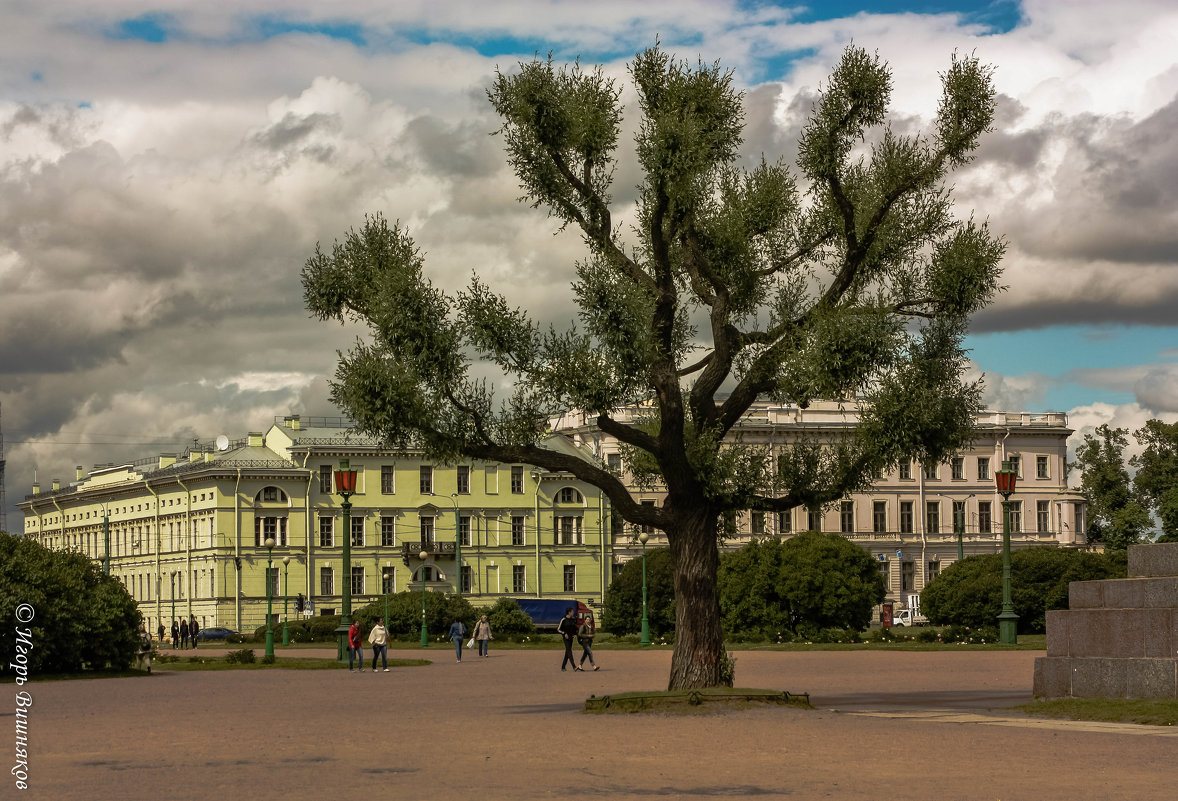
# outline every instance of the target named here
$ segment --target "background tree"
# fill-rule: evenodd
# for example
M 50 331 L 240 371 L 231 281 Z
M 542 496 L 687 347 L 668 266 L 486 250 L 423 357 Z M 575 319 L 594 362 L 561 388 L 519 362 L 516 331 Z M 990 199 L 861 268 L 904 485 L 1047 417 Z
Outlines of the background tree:
M 605 605 L 601 625 L 604 630 L 619 635 L 641 632 L 642 559 L 629 560 L 612 580 L 605 596 Z M 670 551 L 666 548 L 648 549 L 646 558 L 648 619 L 651 635 L 659 637 L 675 631 L 675 609 L 674 578 Z
M 499 598 L 491 607 L 476 610 L 477 615 L 486 614 L 491 628 L 492 636 L 515 636 L 535 634 L 537 630 L 533 621 L 520 607 L 516 600 L 509 598 Z
M 1012 553 L 1012 581 L 1011 590 L 1015 611 L 1019 615 L 1018 628 L 1021 633 L 1042 633 L 1046 631 L 1045 614 L 1047 610 L 1068 608 L 1068 586 L 1070 582 L 1125 577 L 1126 571 L 1125 551 L 1102 554 L 1061 548 L 1030 548 Z M 1002 560 L 1000 554 L 974 555 L 953 564 L 925 587 L 921 594 L 921 610 L 933 624 L 944 625 L 956 624 L 972 627 L 995 626 L 1002 604 Z
M 990 70 L 971 57 L 954 56 L 942 77 L 943 90 L 934 124 L 925 133 L 901 134 L 886 124 L 892 79 L 887 65 L 860 48 L 848 47 L 817 100 L 800 137 L 796 175 L 783 163 L 763 160 L 751 170 L 737 167 L 743 124 L 742 98 L 720 65 L 677 62 L 657 46 L 638 54 L 630 66 L 640 117 L 635 148 L 642 176 L 630 231 L 616 219 L 611 191 L 623 106 L 620 89 L 599 70 L 535 60 L 496 77 L 488 97 L 504 122 L 500 131 L 526 200 L 581 233 L 588 253 L 576 268 L 581 327 L 545 330 L 478 279 L 452 297 L 431 285 L 422 275 L 423 259 L 407 232 L 374 216 L 326 253 L 317 248 L 302 270 L 306 303 L 319 318 L 366 322 L 372 336 L 341 358 L 330 397 L 367 432 L 442 460 L 470 457 L 564 471 L 601 488 L 624 520 L 665 531 L 675 572 L 676 636 L 669 687 L 695 688 L 727 683 L 717 585 L 719 520 L 729 512 L 752 509 L 773 512 L 828 503 L 864 486 L 903 457 L 934 463 L 967 445 L 980 387 L 967 383 L 961 343 L 970 315 L 988 304 L 997 290 L 1002 244 L 980 223 L 955 219 L 945 176 L 968 160 L 995 112 Z M 853 398 L 862 422 L 840 439 L 805 439 L 775 454 L 725 438 L 761 395 L 804 407 L 816 398 Z M 607 467 L 548 450 L 540 442 L 552 416 L 577 408 L 629 449 L 632 474 L 666 489 L 661 507 L 641 506 Z M 472 358 L 495 365 L 506 375 L 506 398 L 470 373 Z M 625 423 L 615 412 L 640 403 L 646 419 Z
M 1095 434 L 1085 434 L 1083 443 L 1077 450 L 1076 466 L 1081 470 L 1081 489 L 1088 503 L 1088 535 L 1090 539 L 1103 542 L 1109 550 L 1124 550 L 1131 544 L 1138 542 L 1151 525 L 1148 510 L 1135 499 L 1131 479 L 1125 465 L 1124 450 L 1128 442 L 1128 430 L 1120 428 L 1113 429 L 1106 424 L 1097 427 Z
M 873 607 L 884 600 L 886 588 L 877 564 L 865 550 L 841 536 L 810 531 L 785 540 L 755 540 L 737 551 L 722 556 L 719 573 L 724 628 L 734 632 L 760 632 L 770 636 L 780 631 L 816 630 L 824 628 L 864 629 L 869 624 Z
M 27 654 L 30 675 L 106 668 L 125 669 L 131 665 L 139 646 L 138 628 L 142 620 L 135 601 L 117 578 L 103 575 L 97 566 L 82 554 L 47 549 L 35 541 L 0 533 L 0 616 L 7 622 L 0 630 L 0 655 L 7 667 L 15 659 L 16 629 L 32 628 L 33 649 Z M 26 624 L 14 614 L 19 603 L 30 605 L 36 615 Z
M 1142 501 L 1150 506 L 1161 522 L 1162 533 L 1157 542 L 1178 542 L 1178 422 L 1168 424 L 1156 419 L 1151 419 L 1140 429 L 1135 432 L 1135 438 L 1145 448 L 1143 452 L 1130 460 L 1130 464 L 1137 470 L 1133 485 Z

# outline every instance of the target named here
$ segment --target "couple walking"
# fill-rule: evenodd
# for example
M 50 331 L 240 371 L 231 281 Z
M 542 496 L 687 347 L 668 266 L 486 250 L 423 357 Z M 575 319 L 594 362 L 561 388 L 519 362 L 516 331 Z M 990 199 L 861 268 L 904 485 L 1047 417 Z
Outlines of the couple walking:
M 584 672 L 583 664 L 587 658 L 595 671 L 599 669 L 594 660 L 592 645 L 595 634 L 595 628 L 594 619 L 590 616 L 585 616 L 579 626 L 574 616 L 576 610 L 572 607 L 567 607 L 565 615 L 557 628 L 564 640 L 565 650 L 561 671 L 566 670 L 565 664 L 571 665 L 575 671 Z M 579 665 L 575 662 L 572 651 L 574 636 L 582 648 L 582 652 Z
M 487 615 L 483 614 L 475 625 L 472 642 L 467 644 L 468 648 L 474 642 L 478 643 L 480 657 L 489 657 L 489 640 L 493 639 Z M 465 624 L 460 620 L 455 620 L 452 624 L 449 631 L 449 638 L 455 643 L 457 662 L 462 662 L 462 655 L 463 639 L 466 635 L 467 630 Z
M 377 671 L 378 656 L 382 662 L 383 672 L 389 672 L 387 665 L 387 654 L 388 632 L 384 625 L 383 618 L 379 618 L 368 636 L 372 651 L 372 673 Z M 354 658 L 359 666 L 359 672 L 364 672 L 364 660 L 362 648 L 362 636 L 361 631 L 356 621 L 352 622 L 347 634 L 348 640 L 349 671 L 353 670 Z

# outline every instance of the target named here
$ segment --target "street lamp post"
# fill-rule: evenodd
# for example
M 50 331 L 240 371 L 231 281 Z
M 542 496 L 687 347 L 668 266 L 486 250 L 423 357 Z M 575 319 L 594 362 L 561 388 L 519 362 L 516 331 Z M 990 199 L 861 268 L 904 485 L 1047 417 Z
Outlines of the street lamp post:
M 289 646 L 290 642 L 289 638 L 288 621 L 288 602 L 289 598 L 288 587 L 288 570 L 290 559 L 289 555 L 283 557 L 282 561 L 284 566 L 283 588 L 284 604 L 283 629 L 283 646 Z
M 955 501 L 954 523 L 954 527 L 957 538 L 957 559 L 960 563 L 964 558 L 963 545 L 963 536 L 965 529 L 965 504 L 971 498 L 975 497 L 974 494 L 970 494 L 960 502 L 960 506 Z
M 384 596 L 384 624 L 387 630 L 389 623 L 388 598 L 388 591 L 391 581 L 391 573 L 386 567 L 386 570 L 383 574 L 383 581 L 382 588 Z
M 339 469 L 334 472 L 336 492 L 342 496 L 341 510 L 343 543 L 342 548 L 342 563 L 341 614 L 340 623 L 336 630 L 338 642 L 337 658 L 341 663 L 347 659 L 347 638 L 351 623 L 351 556 L 350 549 L 351 533 L 350 514 L 351 508 L 350 497 L 356 492 L 357 471 L 351 470 L 348 459 L 341 459 Z
M 176 620 L 175 614 L 175 573 L 173 570 L 169 575 L 170 579 L 171 609 L 171 618 L 174 625 Z
M 422 566 L 419 572 L 419 577 L 422 587 L 422 605 L 421 628 L 421 648 L 428 648 L 428 636 L 426 620 L 425 570 L 426 566 L 425 562 L 428 557 L 428 552 L 423 548 L 419 553 L 419 557 L 422 562 Z
M 274 645 L 272 611 L 272 602 L 273 588 L 271 580 L 272 560 L 272 551 L 275 544 L 274 538 L 268 536 L 263 543 L 268 552 L 267 572 L 265 577 L 267 594 L 266 643 L 266 651 L 265 656 L 272 659 L 274 655 Z
M 1013 461 L 1003 461 L 1001 469 L 994 473 L 998 492 L 1002 496 L 1003 520 L 1003 595 L 1002 610 L 998 617 L 999 623 L 1000 643 L 1007 645 L 1017 644 L 1017 625 L 1018 615 L 1014 612 L 1011 594 L 1010 516 L 1011 509 L 1009 497 L 1015 491 L 1017 472 Z
M 102 563 L 102 571 L 104 576 L 109 576 L 110 572 L 110 533 L 108 509 L 105 504 L 102 505 L 103 513 L 103 522 L 104 552 Z
M 642 545 L 642 608 L 641 633 L 640 646 L 648 646 L 651 644 L 649 628 L 647 601 L 646 560 L 646 545 L 650 535 L 644 531 L 639 534 L 639 540 Z
M 461 521 L 457 493 L 452 493 L 450 497 L 454 506 L 455 518 L 455 554 L 456 586 L 456 594 L 460 597 L 462 593 L 461 534 Z

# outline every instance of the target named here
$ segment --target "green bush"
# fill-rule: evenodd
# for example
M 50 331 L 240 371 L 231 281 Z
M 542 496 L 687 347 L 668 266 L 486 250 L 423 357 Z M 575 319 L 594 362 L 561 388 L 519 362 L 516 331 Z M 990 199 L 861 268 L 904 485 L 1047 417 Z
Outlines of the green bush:
M 491 607 L 485 607 L 475 610 L 475 618 L 487 615 L 493 637 L 504 637 L 509 638 L 536 634 L 537 630 L 532 620 L 520 607 L 516 600 L 509 598 L 500 598 Z
M 34 541 L 0 532 L 0 618 L 6 622 L 0 629 L 0 655 L 6 670 L 15 671 L 17 665 L 29 675 L 53 672 L 74 672 L 84 669 L 128 669 L 140 649 L 138 629 L 143 620 L 136 603 L 119 580 L 102 574 L 98 566 L 79 553 L 50 550 Z M 26 622 L 16 611 L 20 605 L 28 605 L 34 616 Z M 33 648 L 22 645 L 18 651 L 18 639 L 32 641 Z
M 603 613 L 600 622 L 600 628 L 619 635 L 641 632 L 642 606 L 642 558 L 629 560 L 612 580 L 606 593 Z M 671 553 L 666 547 L 646 551 L 647 612 L 649 630 L 653 638 L 675 630 L 675 601 Z
M 916 635 L 915 638 L 917 642 L 926 643 L 936 642 L 940 639 L 939 632 L 934 629 L 925 627 L 919 630 Z
M 1047 610 L 1067 608 L 1069 582 L 1125 577 L 1126 571 L 1124 554 L 1103 554 L 1051 547 L 1037 547 L 1013 552 L 1011 559 L 1011 594 L 1015 612 L 1019 615 L 1018 628 L 1019 633 L 1045 633 L 1045 614 Z M 994 625 L 1002 605 L 1002 557 L 997 554 L 971 556 L 950 566 L 925 587 L 921 595 L 921 610 L 933 624 L 966 626 L 972 628 Z
M 224 658 L 227 663 L 234 664 L 252 664 L 256 662 L 256 658 L 253 650 L 248 648 L 227 653 Z

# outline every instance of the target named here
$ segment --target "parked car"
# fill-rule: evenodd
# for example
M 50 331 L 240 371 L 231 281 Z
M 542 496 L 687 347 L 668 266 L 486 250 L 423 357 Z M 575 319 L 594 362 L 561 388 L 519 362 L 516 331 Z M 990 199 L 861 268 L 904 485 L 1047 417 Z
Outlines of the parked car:
M 207 640 L 211 641 L 216 640 L 224 641 L 230 636 L 238 634 L 238 632 L 225 627 L 208 627 L 210 628 L 201 629 L 197 635 L 197 639 L 202 641 Z
M 926 617 L 918 613 L 914 614 L 912 610 L 908 609 L 894 611 L 893 618 L 893 626 L 906 626 L 923 625 L 929 622 Z

